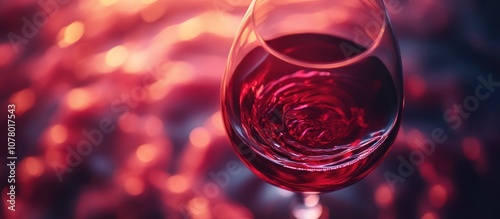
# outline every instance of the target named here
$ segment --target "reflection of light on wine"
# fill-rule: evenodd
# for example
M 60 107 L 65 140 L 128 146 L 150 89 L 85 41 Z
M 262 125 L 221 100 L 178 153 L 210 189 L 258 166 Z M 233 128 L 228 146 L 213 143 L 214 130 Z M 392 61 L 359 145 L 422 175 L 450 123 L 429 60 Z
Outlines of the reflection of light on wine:
M 58 35 L 59 41 L 58 45 L 62 48 L 66 47 L 76 42 L 83 36 L 85 29 L 84 25 L 82 22 L 76 21 L 61 29 Z
M 24 159 L 24 166 L 26 171 L 30 176 L 37 177 L 43 174 L 45 168 L 43 163 L 41 160 L 41 159 L 34 157 L 28 157 Z
M 106 61 L 106 64 L 111 67 L 117 67 L 123 64 L 126 60 L 129 52 L 127 48 L 121 45 L 118 45 L 111 49 L 107 52 L 105 57 Z
M 211 138 L 210 134 L 207 129 L 202 127 L 198 127 L 198 128 L 193 129 L 190 134 L 190 142 L 195 146 L 201 148 L 208 146 L 211 140 Z
M 139 146 L 136 151 L 136 155 L 139 160 L 146 163 L 151 161 L 155 158 L 158 151 L 157 150 L 154 145 L 150 144 L 144 144 L 140 146 Z
M 35 92 L 30 88 L 26 88 L 12 95 L 10 102 L 11 103 L 16 104 L 16 115 L 21 115 L 25 112 L 29 110 L 34 104 L 35 100 Z
M 163 123 L 158 117 L 154 116 L 151 116 L 147 118 L 144 124 L 144 130 L 147 135 L 152 137 L 161 134 L 163 130 Z
M 377 205 L 381 207 L 387 207 L 391 205 L 393 201 L 393 196 L 392 192 L 388 186 L 386 185 L 381 185 L 376 189 L 375 194 L 375 200 Z
M 447 192 L 443 185 L 438 184 L 433 186 L 432 187 L 429 192 L 429 200 L 431 205 L 436 208 L 441 208 L 446 203 L 447 199 Z
M 190 182 L 189 181 L 185 176 L 181 175 L 174 175 L 168 178 L 166 183 L 167 189 L 174 193 L 182 193 L 188 190 L 190 186 Z
M 58 124 L 53 126 L 49 129 L 49 131 L 50 137 L 53 142 L 57 144 L 60 144 L 67 140 L 68 134 L 67 128 L 65 126 Z

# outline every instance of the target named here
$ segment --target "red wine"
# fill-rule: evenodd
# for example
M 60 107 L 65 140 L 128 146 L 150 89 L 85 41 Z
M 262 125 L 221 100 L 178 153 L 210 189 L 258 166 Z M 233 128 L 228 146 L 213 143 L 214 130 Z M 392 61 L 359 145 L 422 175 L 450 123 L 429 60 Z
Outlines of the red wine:
M 249 52 L 238 65 L 225 88 L 223 99 L 223 110 L 226 129 L 239 156 L 253 172 L 270 183 L 283 188 L 294 191 L 320 192 L 340 189 L 357 181 L 368 174 L 382 159 L 390 147 L 398 130 L 401 100 L 394 82 L 388 69 L 380 59 L 369 56 L 352 64 L 332 69 L 317 69 L 313 67 L 294 65 L 279 59 L 267 52 L 269 48 L 286 56 L 305 63 L 320 64 L 342 61 L 346 59 L 341 45 L 357 48 L 354 43 L 334 36 L 315 34 L 294 34 L 266 41 L 268 48 L 258 47 Z M 358 49 L 362 53 L 366 49 Z

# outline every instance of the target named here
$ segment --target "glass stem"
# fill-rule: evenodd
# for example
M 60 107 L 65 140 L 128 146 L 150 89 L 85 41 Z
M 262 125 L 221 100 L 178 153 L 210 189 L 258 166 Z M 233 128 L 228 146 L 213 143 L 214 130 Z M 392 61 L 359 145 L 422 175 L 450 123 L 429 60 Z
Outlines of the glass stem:
M 297 193 L 296 196 L 297 196 L 292 202 L 292 218 L 299 219 L 319 219 L 322 213 L 322 207 L 319 201 L 320 199 L 318 193 Z

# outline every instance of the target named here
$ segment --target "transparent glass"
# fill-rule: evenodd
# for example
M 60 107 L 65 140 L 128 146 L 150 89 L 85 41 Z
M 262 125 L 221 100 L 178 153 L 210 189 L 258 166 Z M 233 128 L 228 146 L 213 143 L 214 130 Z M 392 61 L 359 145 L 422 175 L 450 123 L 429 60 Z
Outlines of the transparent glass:
M 240 158 L 253 173 L 270 184 L 298 193 L 300 198 L 294 201 L 292 216 L 296 218 L 319 218 L 322 212 L 318 194 L 337 190 L 353 184 L 367 175 L 383 160 L 397 135 L 403 106 L 403 87 L 400 54 L 383 0 L 254 0 L 247 11 L 232 46 L 222 84 L 221 104 L 225 126 L 234 148 Z

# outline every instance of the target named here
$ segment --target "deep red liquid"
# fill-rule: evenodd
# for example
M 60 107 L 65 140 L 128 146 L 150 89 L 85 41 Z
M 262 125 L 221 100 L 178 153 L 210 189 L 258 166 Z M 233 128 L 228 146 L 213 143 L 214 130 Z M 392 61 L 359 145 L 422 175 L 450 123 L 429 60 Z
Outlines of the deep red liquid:
M 350 65 L 333 69 L 317 69 L 298 66 L 279 59 L 265 51 L 261 46 L 250 51 L 238 65 L 225 88 L 223 107 L 224 118 L 227 131 L 239 156 L 253 172 L 271 184 L 294 191 L 320 192 L 337 190 L 357 181 L 369 173 L 383 158 L 390 147 L 397 132 L 401 101 L 390 73 L 382 61 L 374 57 L 369 57 Z M 346 58 L 339 45 L 355 45 L 350 42 L 333 36 L 314 34 L 298 34 L 285 36 L 266 42 L 268 46 L 279 52 L 295 59 L 310 63 L 320 63 L 341 61 Z

